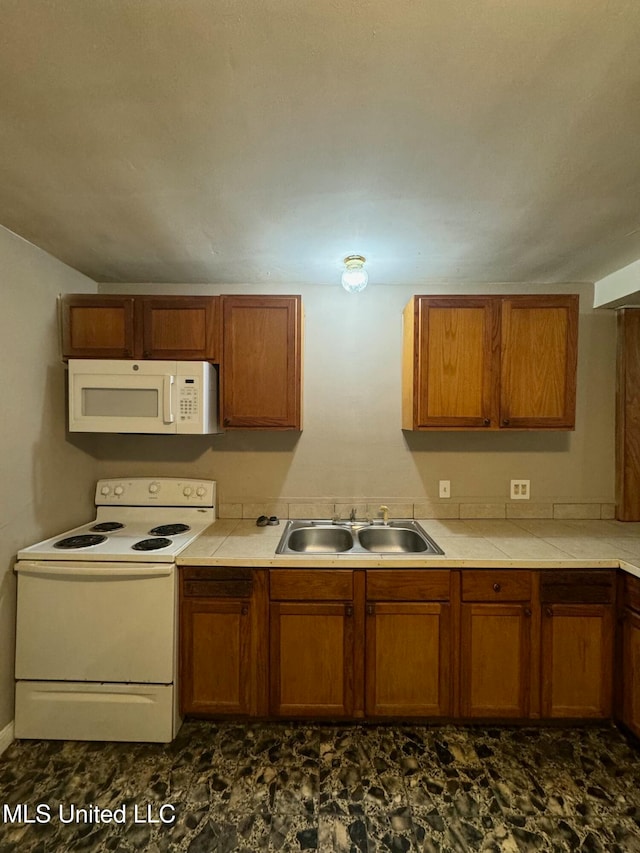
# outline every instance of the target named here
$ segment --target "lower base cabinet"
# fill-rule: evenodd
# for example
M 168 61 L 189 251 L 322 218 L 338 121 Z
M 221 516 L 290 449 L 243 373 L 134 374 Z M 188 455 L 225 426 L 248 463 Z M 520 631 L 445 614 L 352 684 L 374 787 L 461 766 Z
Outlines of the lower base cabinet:
M 545 718 L 605 719 L 612 716 L 613 707 L 615 611 L 615 571 L 569 571 L 545 571 L 540 574 L 541 622 L 541 715 Z
M 640 738 L 640 578 L 626 576 L 620 587 L 622 595 L 622 604 L 620 614 L 621 633 L 619 645 L 619 704 L 617 709 L 619 719 L 636 737 Z
M 365 694 L 365 714 L 370 717 L 410 718 L 414 717 L 433 718 L 450 716 L 452 709 L 452 624 L 450 600 L 451 571 L 436 571 L 396 570 L 366 571 L 365 663 L 364 672 Z
M 354 708 L 354 613 L 353 571 L 309 570 L 273 570 L 270 574 L 270 709 L 271 715 L 286 717 L 319 717 L 342 718 L 351 716 Z
M 461 587 L 460 682 L 460 713 L 463 718 L 528 718 L 530 711 L 530 700 L 532 649 L 532 602 L 533 580 L 531 572 L 523 570 L 468 570 L 462 572 Z
M 268 602 L 267 571 L 241 568 L 182 567 L 180 571 L 180 588 L 179 671 L 181 712 L 186 715 L 241 717 L 245 716 L 266 715 L 267 664 L 266 655 L 267 633 L 266 622 Z
M 180 574 L 180 688 L 182 713 L 207 716 L 345 719 L 468 719 L 472 720 L 605 719 L 613 715 L 615 571 L 498 569 L 270 569 L 183 567 Z M 624 610 L 617 662 L 621 675 L 616 714 L 630 729 L 640 736 L 640 580 L 633 578 L 636 596 Z

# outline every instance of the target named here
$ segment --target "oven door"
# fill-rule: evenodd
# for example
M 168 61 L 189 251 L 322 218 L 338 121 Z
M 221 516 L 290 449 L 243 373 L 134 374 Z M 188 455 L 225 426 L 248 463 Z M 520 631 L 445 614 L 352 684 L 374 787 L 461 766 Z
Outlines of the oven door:
M 16 563 L 18 590 L 16 640 L 16 679 L 168 684 L 174 681 L 176 647 L 176 570 L 174 564 L 51 562 L 24 562 Z
M 177 432 L 176 406 L 176 362 L 111 360 L 71 360 L 69 362 L 69 431 L 93 432 L 170 434 Z

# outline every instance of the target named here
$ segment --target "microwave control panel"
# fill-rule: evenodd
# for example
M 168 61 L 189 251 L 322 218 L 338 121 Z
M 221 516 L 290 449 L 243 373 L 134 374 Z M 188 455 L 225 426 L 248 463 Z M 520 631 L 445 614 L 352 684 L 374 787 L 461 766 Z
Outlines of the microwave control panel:
M 194 377 L 181 377 L 178 377 L 178 396 L 179 418 L 181 423 L 199 422 L 201 406 L 201 388 L 198 379 Z

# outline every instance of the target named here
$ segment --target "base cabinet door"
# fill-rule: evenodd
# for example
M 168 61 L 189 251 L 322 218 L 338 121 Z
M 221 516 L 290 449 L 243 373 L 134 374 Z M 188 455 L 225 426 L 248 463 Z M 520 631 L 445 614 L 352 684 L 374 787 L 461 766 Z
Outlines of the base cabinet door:
M 614 614 L 612 605 L 594 604 L 553 604 L 543 606 L 541 639 L 542 643 L 541 667 L 542 685 L 541 708 L 543 717 L 554 718 L 609 718 L 612 712 Z
M 392 717 L 436 717 L 449 715 L 451 704 L 450 673 L 451 641 L 450 636 L 451 628 L 450 607 L 449 603 L 369 602 L 367 606 L 365 679 L 366 689 L 366 714 L 371 716 Z
M 526 605 L 517 603 L 484 604 L 480 603 L 468 603 L 461 605 L 461 716 L 473 718 L 525 718 L 530 714 L 531 609 Z
M 181 613 L 181 643 L 182 655 L 181 678 L 181 709 L 184 714 L 228 715 L 248 715 L 250 706 L 251 662 L 251 602 L 246 600 L 226 599 L 188 599 L 183 602 Z
M 623 613 L 622 646 L 622 721 L 636 736 L 640 737 L 640 615 L 627 608 Z
M 270 604 L 270 645 L 271 713 L 277 716 L 296 717 L 348 717 L 353 713 L 354 695 L 354 655 L 353 604 L 337 602 L 278 601 Z

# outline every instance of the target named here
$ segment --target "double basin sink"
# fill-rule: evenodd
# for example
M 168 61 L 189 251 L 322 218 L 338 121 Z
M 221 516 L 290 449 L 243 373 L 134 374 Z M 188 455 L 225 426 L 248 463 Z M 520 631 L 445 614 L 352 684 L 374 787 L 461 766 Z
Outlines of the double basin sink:
M 296 520 L 288 522 L 276 550 L 276 554 L 406 554 L 440 555 L 444 553 L 415 520 L 394 520 L 387 523 L 377 522 L 333 522 L 329 520 Z

